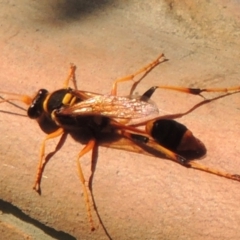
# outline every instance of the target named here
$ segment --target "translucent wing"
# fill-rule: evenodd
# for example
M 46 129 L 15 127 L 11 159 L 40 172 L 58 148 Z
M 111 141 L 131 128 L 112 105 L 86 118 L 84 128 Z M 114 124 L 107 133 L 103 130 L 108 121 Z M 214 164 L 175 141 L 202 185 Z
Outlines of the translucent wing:
M 132 124 L 158 116 L 159 111 L 155 103 L 151 101 L 144 101 L 139 98 L 141 97 L 127 97 L 123 96 L 103 95 L 97 95 L 97 96 L 85 100 L 72 105 L 72 106 L 62 108 L 59 114 L 62 115 L 66 115 L 71 114 L 71 116 L 83 116 L 90 115 L 103 116 L 111 118 L 119 122 L 127 122 L 128 124 Z

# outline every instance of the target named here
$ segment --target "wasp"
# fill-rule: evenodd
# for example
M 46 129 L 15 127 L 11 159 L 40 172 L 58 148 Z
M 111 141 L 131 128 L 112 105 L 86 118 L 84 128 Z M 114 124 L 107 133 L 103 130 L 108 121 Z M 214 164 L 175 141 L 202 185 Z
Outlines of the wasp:
M 163 53 L 153 61 L 134 73 L 114 81 L 111 90 L 108 94 L 103 94 L 80 90 L 77 88 L 76 75 L 75 77 L 76 66 L 71 63 L 69 75 L 64 82 L 62 88 L 52 92 L 45 89 L 40 89 L 34 97 L 0 91 L 1 94 L 12 96 L 5 99 L 0 102 L 19 101 L 28 105 L 27 114 L 30 119 L 36 120 L 42 130 L 47 134 L 40 147 L 40 155 L 35 182 L 33 187 L 37 192 L 41 192 L 40 185 L 44 167 L 51 156 L 45 156 L 45 147 L 48 140 L 58 137 L 61 137 L 56 148 L 57 152 L 69 133 L 76 141 L 86 144 L 76 157 L 78 173 L 82 186 L 89 220 L 92 230 L 94 230 L 94 225 L 92 216 L 90 199 L 84 176 L 80 162 L 81 157 L 98 146 L 102 146 L 140 153 L 169 159 L 178 163 L 185 167 L 196 169 L 234 180 L 240 181 L 240 175 L 226 172 L 208 167 L 197 162 L 192 159 L 200 157 L 206 154 L 206 148 L 202 142 L 197 138 L 193 134 L 186 126 L 174 120 L 179 115 L 173 116 L 159 116 L 159 110 L 157 106 L 150 98 L 157 89 L 167 89 L 200 96 L 205 92 L 218 92 L 227 93 L 240 91 L 240 86 L 228 88 L 187 88 L 175 86 L 153 86 L 140 96 L 132 94 L 134 90 L 141 80 L 155 67 L 159 64 L 167 61 Z M 127 82 L 128 81 L 134 81 L 129 93 L 127 96 L 121 96 L 117 94 L 117 88 L 119 83 Z M 136 76 L 143 74 L 139 80 L 134 80 Z M 69 87 L 71 80 L 74 87 Z M 209 101 L 204 100 L 199 106 Z

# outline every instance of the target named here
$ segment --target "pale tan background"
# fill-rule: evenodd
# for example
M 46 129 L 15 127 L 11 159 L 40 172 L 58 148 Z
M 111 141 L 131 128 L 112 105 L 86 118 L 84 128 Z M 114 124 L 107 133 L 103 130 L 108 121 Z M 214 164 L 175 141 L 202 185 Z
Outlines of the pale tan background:
M 240 10 L 239 1 L 212 0 L 208 1 L 136 1 L 132 0 L 98 1 L 59 1 L 55 0 L 35 1 L 22 0 L 18 1 L 0 1 L 1 26 L 0 31 L 0 90 L 21 93 L 32 94 L 40 88 L 47 88 L 51 91 L 61 87 L 68 71 L 69 62 L 77 64 L 78 88 L 107 94 L 114 79 L 133 72 L 152 60 L 163 51 L 170 61 L 159 66 L 139 85 L 137 92 L 142 93 L 153 85 L 162 84 L 196 87 L 226 87 L 240 84 Z M 93 191 L 99 213 L 111 239 L 235 239 L 240 239 L 240 210 L 239 206 L 240 194 L 240 183 L 228 180 L 190 169 L 186 169 L 170 161 L 149 157 L 112 149 L 100 148 L 97 167 L 93 182 Z M 75 156 L 83 146 L 69 138 L 63 148 L 47 165 L 42 183 L 42 196 L 38 196 L 32 189 L 38 159 L 39 147 L 44 135 L 35 122 L 27 118 L 1 112 L 0 117 L 0 207 L 3 213 L 0 217 L 0 227 L 2 236 L 9 239 L 75 239 L 109 239 L 101 226 L 94 232 L 90 232 L 80 184 L 76 172 Z M 208 152 L 202 163 L 221 168 L 234 173 L 240 173 L 240 94 L 234 94 L 204 106 L 180 120 L 190 128 L 207 146 Z M 174 113 L 187 110 L 200 100 L 201 98 L 167 91 L 157 91 L 153 98 L 158 104 L 163 114 Z M 81 160 L 87 180 L 90 172 L 90 153 Z M 24 114 L 26 113 L 8 104 L 0 104 L 0 110 Z M 130 85 L 123 83 L 119 93 L 124 94 Z M 57 139 L 48 144 L 47 151 L 54 149 Z M 98 226 L 98 220 L 94 212 L 94 220 Z M 14 216 L 20 217 L 19 222 Z

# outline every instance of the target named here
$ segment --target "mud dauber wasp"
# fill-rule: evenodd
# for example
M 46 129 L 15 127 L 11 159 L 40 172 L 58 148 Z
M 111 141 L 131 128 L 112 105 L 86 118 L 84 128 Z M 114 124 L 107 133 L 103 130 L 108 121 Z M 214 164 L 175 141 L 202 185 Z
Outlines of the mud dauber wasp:
M 111 92 L 107 95 L 80 90 L 78 91 L 75 76 L 76 66 L 71 65 L 69 74 L 64 83 L 62 88 L 50 93 L 45 89 L 40 89 L 34 97 L 0 91 L 1 94 L 11 95 L 13 96 L 2 101 L 0 103 L 14 100 L 25 103 L 28 107 L 27 113 L 28 117 L 37 121 L 40 127 L 47 135 L 43 141 L 40 150 L 40 157 L 35 182 L 33 187 L 37 192 L 41 192 L 40 186 L 43 170 L 51 155 L 45 156 L 45 149 L 46 141 L 61 136 L 55 151 L 58 151 L 59 147 L 65 140 L 68 133 L 76 140 L 86 145 L 79 153 L 77 157 L 77 165 L 80 181 L 82 183 L 86 206 L 92 230 L 94 229 L 90 204 L 90 200 L 86 183 L 79 159 L 88 152 L 92 150 L 97 146 L 102 146 L 120 149 L 139 153 L 165 157 L 189 168 L 193 168 L 230 179 L 240 181 L 240 175 L 229 173 L 211 168 L 194 161 L 190 161 L 191 156 L 197 157 L 202 156 L 206 153 L 206 149 L 203 143 L 195 137 L 187 127 L 166 116 L 158 116 L 159 112 L 157 105 L 150 99 L 155 90 L 160 89 L 166 89 L 202 96 L 201 93 L 206 92 L 220 92 L 227 93 L 240 91 L 240 86 L 229 88 L 208 88 L 204 89 L 169 86 L 153 86 L 140 96 L 133 95 L 134 89 L 144 76 L 157 65 L 168 60 L 161 54 L 158 58 L 133 74 L 114 81 Z M 138 74 L 144 74 L 141 78 L 133 83 L 129 96 L 121 96 L 117 95 L 117 87 L 119 83 L 133 80 Z M 69 88 L 69 82 L 72 80 L 74 88 Z M 198 105 L 208 102 L 207 99 Z

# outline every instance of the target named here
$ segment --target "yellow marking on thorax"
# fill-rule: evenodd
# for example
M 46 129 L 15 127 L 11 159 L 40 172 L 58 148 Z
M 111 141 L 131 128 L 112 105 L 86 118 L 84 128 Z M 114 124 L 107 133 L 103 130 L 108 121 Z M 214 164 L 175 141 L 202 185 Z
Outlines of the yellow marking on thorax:
M 76 101 L 76 97 L 71 94 L 72 93 L 69 93 L 65 94 L 65 95 L 62 101 L 63 105 L 67 105 L 72 106 Z
M 43 103 L 43 108 L 46 113 L 48 112 L 47 105 L 48 101 L 52 94 L 48 94 Z

